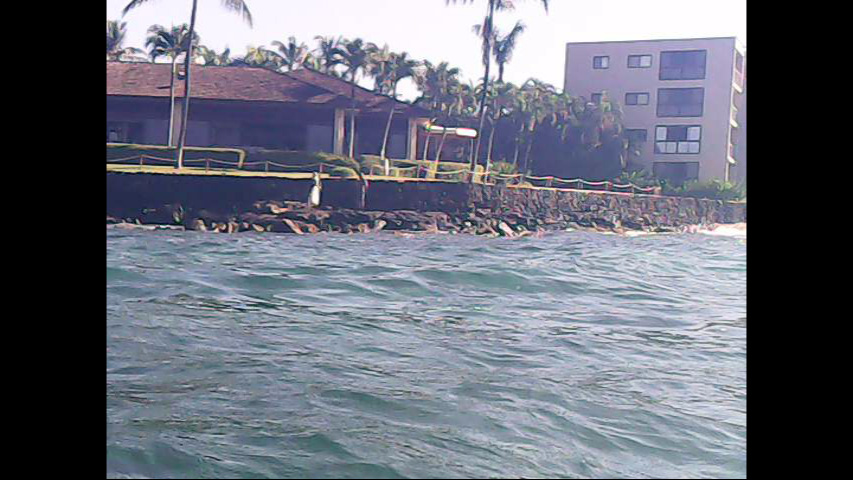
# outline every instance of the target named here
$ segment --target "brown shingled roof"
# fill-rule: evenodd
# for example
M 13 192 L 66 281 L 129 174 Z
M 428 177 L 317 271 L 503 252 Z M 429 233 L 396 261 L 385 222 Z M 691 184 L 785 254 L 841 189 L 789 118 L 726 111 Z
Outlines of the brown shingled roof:
M 235 100 L 309 104 L 343 108 L 350 106 L 351 85 L 344 80 L 314 71 L 303 69 L 287 73 L 277 73 L 263 68 L 236 66 L 207 66 L 193 65 L 192 70 L 192 98 L 219 100 Z M 107 62 L 107 95 L 124 96 L 169 97 L 170 64 Z M 358 108 L 369 110 L 387 110 L 393 100 L 356 86 L 355 99 Z M 398 107 L 409 111 L 413 114 L 424 114 L 421 108 L 397 101 Z M 183 96 L 183 82 L 176 82 L 176 96 Z

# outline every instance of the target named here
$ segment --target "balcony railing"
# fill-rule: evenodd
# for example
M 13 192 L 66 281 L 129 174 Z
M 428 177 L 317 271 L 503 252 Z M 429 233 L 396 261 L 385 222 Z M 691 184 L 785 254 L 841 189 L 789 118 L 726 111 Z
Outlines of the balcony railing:
M 744 77 L 743 73 L 736 70 L 735 69 L 734 76 L 734 82 L 737 87 L 741 89 L 743 89 L 743 85 Z

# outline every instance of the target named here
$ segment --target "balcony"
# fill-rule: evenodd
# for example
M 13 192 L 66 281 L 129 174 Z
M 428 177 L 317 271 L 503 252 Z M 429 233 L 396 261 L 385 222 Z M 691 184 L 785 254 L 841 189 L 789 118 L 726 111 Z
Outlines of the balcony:
M 742 72 L 735 70 L 734 75 L 734 79 L 733 81 L 735 86 L 742 92 L 743 90 L 744 79 L 744 75 L 743 72 Z

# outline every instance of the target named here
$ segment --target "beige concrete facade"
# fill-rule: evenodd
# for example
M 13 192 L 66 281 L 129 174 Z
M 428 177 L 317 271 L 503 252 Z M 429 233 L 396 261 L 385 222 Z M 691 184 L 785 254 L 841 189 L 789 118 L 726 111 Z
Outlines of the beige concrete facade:
M 696 39 L 567 43 L 564 90 L 571 95 L 591 99 L 593 94 L 605 93 L 608 99 L 622 105 L 625 129 L 645 130 L 646 141 L 638 144 L 640 154 L 631 161 L 664 177 L 671 175 L 708 180 L 713 178 L 732 180 L 740 155 L 745 155 L 745 148 L 739 150 L 735 145 L 741 141 L 745 127 L 745 108 L 739 112 L 744 100 L 745 51 L 733 37 Z

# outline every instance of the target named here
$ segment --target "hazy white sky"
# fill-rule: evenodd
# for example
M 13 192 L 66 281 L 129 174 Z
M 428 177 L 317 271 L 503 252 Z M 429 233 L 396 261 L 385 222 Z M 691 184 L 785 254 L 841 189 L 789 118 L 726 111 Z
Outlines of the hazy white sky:
M 394 51 L 407 51 L 412 58 L 429 60 L 434 63 L 445 61 L 461 69 L 465 81 L 482 75 L 480 44 L 470 27 L 483 21 L 486 0 L 447 5 L 444 0 L 246 0 L 254 19 L 254 28 L 248 27 L 239 16 L 222 8 L 219 0 L 199 0 L 197 27 L 202 43 L 220 52 L 228 45 L 234 56 L 244 53 L 247 46 L 270 45 L 273 40 L 285 41 L 291 35 L 315 48 L 315 35 L 357 37 L 381 45 L 387 43 Z M 528 27 L 520 38 L 513 59 L 506 69 L 505 80 L 519 83 L 532 76 L 551 83 L 559 88 L 563 87 L 565 44 L 572 41 L 592 41 L 737 36 L 742 44 L 746 45 L 746 0 L 549 0 L 549 14 L 545 12 L 539 0 L 516 0 L 517 8 L 513 11 L 498 13 L 497 26 L 505 33 L 520 18 Z M 143 47 L 146 30 L 152 24 L 170 25 L 188 23 L 192 0 L 152 0 L 124 16 L 128 30 L 126 46 Z M 119 19 L 128 0 L 107 0 L 107 19 Z M 399 90 L 402 98 L 412 99 L 416 93 L 410 82 L 401 82 Z

